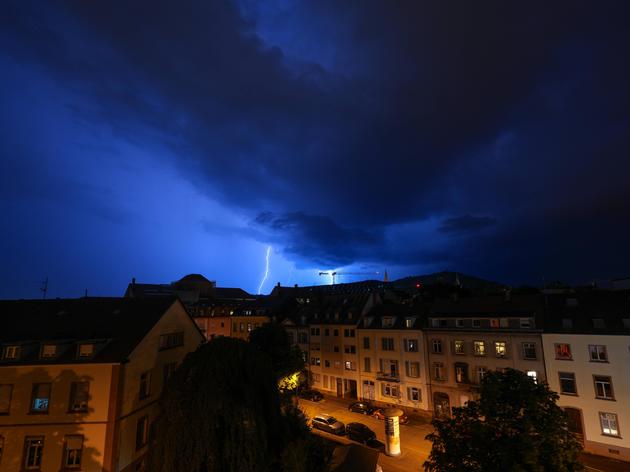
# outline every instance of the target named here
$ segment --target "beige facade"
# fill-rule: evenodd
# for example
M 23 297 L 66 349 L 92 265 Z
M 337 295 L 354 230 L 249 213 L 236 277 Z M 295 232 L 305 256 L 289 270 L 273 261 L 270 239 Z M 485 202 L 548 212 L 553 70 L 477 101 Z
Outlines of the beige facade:
M 30 361 L 15 361 L 13 366 L 7 350 L 17 343 L 3 343 L 3 361 L 0 365 L 0 470 L 4 472 L 78 470 L 85 472 L 103 472 L 142 470 L 149 428 L 157 416 L 157 401 L 165 380 L 187 353 L 196 349 L 203 340 L 202 335 L 179 301 L 173 302 L 152 327 L 148 325 L 146 334 L 126 357 L 117 362 L 99 362 L 98 352 L 93 359 L 80 360 L 79 353 L 80 344 L 66 340 L 68 356 L 56 363 L 53 358 Z M 35 346 L 41 357 L 45 346 L 54 342 L 48 341 Z M 103 342 L 103 350 L 117 342 L 113 337 Z
M 268 316 L 252 315 L 233 315 L 230 317 L 231 327 L 231 337 L 241 339 L 248 340 L 250 332 L 266 323 L 270 322 L 270 318 Z
M 551 333 L 543 335 L 543 342 L 549 387 L 560 394 L 558 403 L 567 412 L 572 430 L 582 438 L 586 450 L 593 453 L 630 461 L 630 336 L 624 335 Z

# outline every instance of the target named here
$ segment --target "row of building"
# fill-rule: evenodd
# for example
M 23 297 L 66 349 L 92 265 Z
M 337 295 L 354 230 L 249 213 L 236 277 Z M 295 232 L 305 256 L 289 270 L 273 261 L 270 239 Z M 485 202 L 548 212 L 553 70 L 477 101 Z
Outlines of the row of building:
M 431 412 L 436 415 L 450 415 L 452 407 L 462 406 L 478 393 L 479 384 L 487 372 L 509 368 L 519 369 L 539 382 L 547 382 L 569 416 L 571 429 L 581 438 L 587 451 L 630 461 L 630 442 L 623 429 L 630 426 L 630 291 L 589 289 L 479 295 L 455 286 L 421 286 L 413 290 L 398 290 L 393 285 L 374 282 L 330 287 L 276 287 L 269 296 L 253 296 L 239 289 L 221 288 L 196 273 L 170 284 L 129 284 L 124 297 L 0 302 L 0 471 L 46 470 L 129 471 L 143 470 L 150 427 L 159 412 L 156 404 L 163 385 L 185 355 L 216 336 L 231 336 L 246 339 L 254 328 L 268 322 L 281 323 L 304 354 L 305 366 L 312 386 L 328 394 L 400 407 L 410 412 Z

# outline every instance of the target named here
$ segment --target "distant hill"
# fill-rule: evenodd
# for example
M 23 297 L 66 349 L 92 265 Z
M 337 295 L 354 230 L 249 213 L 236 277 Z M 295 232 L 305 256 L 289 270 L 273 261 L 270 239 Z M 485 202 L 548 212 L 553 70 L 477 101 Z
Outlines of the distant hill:
M 421 282 L 423 286 L 440 284 L 456 286 L 458 279 L 461 288 L 474 291 L 493 292 L 499 292 L 507 288 L 507 285 L 494 281 L 490 281 L 477 277 L 456 272 L 446 271 L 436 273 L 406 277 L 393 281 L 391 284 L 394 288 L 404 290 L 415 288 L 417 283 Z

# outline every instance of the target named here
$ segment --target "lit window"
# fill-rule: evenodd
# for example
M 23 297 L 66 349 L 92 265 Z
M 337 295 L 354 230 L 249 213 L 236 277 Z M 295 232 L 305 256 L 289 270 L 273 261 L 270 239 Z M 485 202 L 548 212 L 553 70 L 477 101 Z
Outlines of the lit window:
M 490 322 L 490 327 L 493 328 L 499 328 L 500 326 L 500 324 L 499 319 L 491 319 Z
M 414 318 L 406 318 L 405 321 L 405 327 L 408 328 L 412 328 L 415 320 Z
M 51 389 L 51 383 L 37 383 L 33 385 L 31 404 L 31 412 L 36 413 L 48 413 Z
M 536 351 L 536 347 L 535 343 L 526 342 L 522 343 L 523 358 L 525 359 L 534 360 L 537 358 Z
M 64 465 L 69 468 L 78 468 L 81 466 L 81 462 L 83 445 L 83 436 L 79 435 L 74 435 L 70 436 L 65 436 Z
M 606 345 L 589 345 L 590 360 L 594 362 L 608 362 L 607 354 Z
M 455 340 L 454 344 L 454 348 L 455 354 L 459 354 L 460 355 L 465 354 L 465 342 L 462 340 Z
M 89 382 L 71 382 L 71 391 L 69 405 L 69 410 L 72 412 L 88 412 L 89 388 Z
M 44 437 L 26 437 L 25 440 L 25 447 L 24 468 L 27 470 L 38 470 L 41 468 L 42 458 L 44 443 Z
M 615 436 L 619 436 L 619 432 L 617 415 L 613 413 L 600 412 L 599 414 L 602 432 L 603 434 L 608 435 Z
M 356 369 L 356 363 L 352 361 L 345 361 L 345 370 L 355 371 Z
M 468 383 L 468 365 L 464 363 L 455 363 L 455 379 L 457 383 Z
M 485 341 L 474 341 L 473 345 L 474 347 L 474 354 L 478 356 L 482 356 L 486 355 L 485 345 Z
M 484 367 L 479 366 L 478 368 L 477 366 L 477 374 L 479 383 L 481 383 L 483 380 L 487 372 L 487 369 Z
M 16 345 L 11 345 L 9 346 L 5 346 L 4 351 L 4 358 L 7 359 L 15 359 L 19 358 L 20 346 Z
M 43 346 L 42 344 L 41 357 L 44 358 L 53 358 L 56 356 L 57 352 L 57 346 L 53 344 L 44 344 Z
M 417 339 L 405 339 L 404 342 L 404 347 L 406 352 L 418 352 L 418 348 L 419 344 Z
M 506 342 L 500 341 L 494 342 L 495 346 L 495 353 L 496 357 L 505 357 L 507 351 L 506 346 Z
M 79 358 L 85 358 L 90 357 L 93 355 L 94 351 L 94 344 L 92 343 L 83 343 L 79 345 Z
M 595 389 L 596 397 L 600 399 L 614 400 L 613 390 L 612 385 L 612 381 L 611 377 L 607 376 L 593 376 Z
M 434 380 L 445 380 L 443 363 L 439 362 L 440 363 L 437 362 L 432 364 L 433 376 Z
M 527 375 L 536 383 L 537 383 L 537 372 L 535 371 L 527 371 Z
M 556 359 L 569 360 L 573 359 L 572 358 L 570 344 L 564 343 L 556 343 L 555 346 L 555 351 Z
M 320 358 L 318 357 L 312 357 L 311 360 L 311 365 L 313 365 L 320 366 L 321 362 Z
M 564 394 L 575 395 L 577 394 L 576 382 L 575 373 L 559 372 L 560 389 L 560 393 Z

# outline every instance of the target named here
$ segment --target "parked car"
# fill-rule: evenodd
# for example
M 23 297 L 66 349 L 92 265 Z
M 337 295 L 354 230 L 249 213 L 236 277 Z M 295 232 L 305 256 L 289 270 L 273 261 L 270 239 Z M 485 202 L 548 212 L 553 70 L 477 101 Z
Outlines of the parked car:
M 376 439 L 376 433 L 364 424 L 356 422 L 351 422 L 346 427 L 346 432 L 349 438 L 364 444 L 367 444 L 372 441 Z
M 350 404 L 348 408 L 350 411 L 364 414 L 368 415 L 372 415 L 376 409 L 373 405 L 367 402 L 355 402 Z
M 308 400 L 317 402 L 322 400 L 323 399 L 323 395 L 319 392 L 315 390 L 307 389 L 306 390 L 302 390 L 299 394 L 300 397 Z
M 382 409 L 376 409 L 372 414 L 373 417 L 380 420 L 384 420 L 385 417 L 382 411 Z M 406 414 L 402 413 L 404 414 L 399 417 L 399 423 L 401 424 L 405 424 L 408 422 L 408 418 Z
M 332 416 L 325 414 L 321 414 L 316 416 L 312 419 L 312 428 L 335 434 L 341 435 L 345 433 L 345 425 Z

